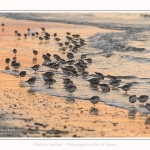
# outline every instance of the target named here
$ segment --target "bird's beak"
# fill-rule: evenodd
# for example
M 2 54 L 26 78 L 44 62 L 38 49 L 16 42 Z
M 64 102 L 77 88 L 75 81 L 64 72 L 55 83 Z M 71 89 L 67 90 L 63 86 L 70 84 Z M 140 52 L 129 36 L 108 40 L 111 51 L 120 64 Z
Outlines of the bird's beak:
M 132 86 L 134 89 L 133 85 Z

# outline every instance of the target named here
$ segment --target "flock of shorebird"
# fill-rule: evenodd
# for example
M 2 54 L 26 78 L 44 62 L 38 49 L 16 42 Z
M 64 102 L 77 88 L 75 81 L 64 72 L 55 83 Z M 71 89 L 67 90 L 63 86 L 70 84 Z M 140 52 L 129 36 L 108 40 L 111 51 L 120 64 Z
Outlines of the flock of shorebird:
M 78 60 L 74 60 L 74 53 L 77 53 L 82 46 L 86 45 L 85 40 L 81 38 L 79 34 L 71 34 L 70 32 L 66 32 L 66 41 L 63 43 L 56 33 L 53 34 L 53 37 L 56 42 L 63 53 L 67 56 L 68 60 L 62 59 L 59 55 L 55 54 L 53 56 L 56 62 L 52 62 L 50 53 L 43 54 L 42 57 L 44 61 L 42 65 L 43 65 L 51 69 L 58 70 L 60 67 L 65 76 L 63 79 L 64 86 L 67 92 L 71 93 L 71 94 L 77 90 L 76 86 L 70 78 L 71 77 L 78 77 L 80 74 L 83 78 L 87 78 L 89 76 L 89 72 L 85 70 L 88 68 L 88 63 L 92 63 L 92 58 L 87 58 L 87 54 L 82 54 Z M 132 85 L 132 83 L 127 84 L 123 86 L 120 86 L 121 82 L 122 82 L 121 79 L 116 76 L 110 76 L 112 75 L 105 76 L 101 73 L 99 72 L 95 72 L 94 77 L 91 79 L 87 80 L 92 88 L 97 88 L 99 85 L 103 92 L 109 92 L 110 90 L 109 84 L 110 85 L 111 85 L 113 90 L 115 88 L 120 88 L 126 92 L 126 93 L 131 89 Z M 26 38 L 31 35 L 33 39 L 36 36 L 42 42 L 44 39 L 47 43 L 50 39 L 50 35 L 51 36 L 48 32 L 46 32 L 45 28 L 41 27 L 42 32 L 44 33 L 44 37 L 40 36 L 38 32 L 32 33 L 30 32 L 30 28 L 27 29 L 27 33 L 24 34 L 24 38 Z M 42 74 L 45 83 L 49 85 L 49 87 L 56 83 L 56 79 L 53 79 L 54 75 L 54 71 L 51 70 Z M 5 61 L 7 65 L 6 70 L 9 69 L 9 63 L 11 62 L 12 69 L 16 70 L 17 72 L 21 65 L 18 61 L 17 63 L 16 59 L 17 49 L 13 49 L 13 52 L 15 55 L 12 62 L 10 58 L 6 58 Z M 144 105 L 145 102 L 147 102 L 149 98 L 147 95 L 141 95 L 141 96 L 137 98 L 136 95 L 133 95 L 129 96 L 129 101 L 133 107 L 134 104 L 137 100 Z M 90 102 L 94 105 L 94 110 L 95 108 L 95 104 L 96 104 L 101 101 L 99 96 L 94 96 L 90 98 Z M 34 86 L 34 85 L 36 81 L 36 77 L 31 77 L 33 78 L 29 78 L 26 82 L 31 86 L 29 87 Z M 22 71 L 19 73 L 20 79 L 20 81 L 23 81 L 23 77 L 27 76 L 26 75 L 26 71 Z M 106 77 L 110 79 L 110 83 L 108 84 L 101 84 L 100 81 L 105 79 L 104 78 Z M 39 70 L 40 66 L 41 65 L 37 64 L 31 67 L 35 72 Z M 33 50 L 33 53 L 35 60 L 39 52 L 37 50 Z M 20 39 L 21 35 L 18 31 L 15 31 L 15 35 L 19 37 Z M 146 103 L 146 107 L 149 112 L 150 110 L 150 104 Z M 2 29 L 4 29 L 4 24 L 2 24 Z M 69 52 L 65 52 L 68 50 L 69 48 Z

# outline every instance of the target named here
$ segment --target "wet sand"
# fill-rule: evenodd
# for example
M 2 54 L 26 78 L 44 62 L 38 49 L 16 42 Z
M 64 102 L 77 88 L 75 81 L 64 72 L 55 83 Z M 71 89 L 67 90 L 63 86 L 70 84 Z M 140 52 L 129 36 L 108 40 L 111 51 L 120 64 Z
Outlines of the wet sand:
M 131 112 L 127 110 L 106 105 L 101 102 L 96 105 L 98 112 L 97 114 L 89 113 L 93 106 L 88 100 L 78 100 L 76 99 L 74 103 L 67 102 L 65 98 L 45 95 L 37 92 L 32 93 L 28 93 L 29 87 L 23 87 L 19 85 L 20 79 L 18 76 L 6 74 L 0 72 L 0 96 L 1 94 L 0 101 L 0 137 L 70 137 L 122 137 L 150 137 L 150 120 L 148 119 L 150 115 L 144 115 L 135 112 Z M 53 44 L 49 47 L 49 43 L 40 43 L 38 39 L 29 37 L 25 40 L 23 36 L 19 40 L 14 33 L 15 30 L 19 31 L 22 35 L 27 32 L 27 28 L 40 32 L 41 32 L 41 27 L 45 27 L 50 34 L 57 32 L 60 37 L 65 35 L 66 31 L 68 31 L 74 34 L 79 33 L 84 39 L 100 31 L 106 32 L 106 30 L 95 27 L 91 27 L 82 25 L 74 25 L 58 23 L 37 22 L 31 21 L 26 21 L 14 20 L 0 17 L 0 22 L 5 24 L 4 31 L 0 30 L 0 57 L 1 55 L 0 64 L 0 70 L 4 70 L 6 65 L 5 62 L 5 58 L 8 57 L 12 59 L 14 55 L 11 50 L 15 48 L 18 50 L 17 57 L 17 61 L 23 64 L 19 70 L 23 70 L 24 68 L 32 66 L 34 64 L 42 64 L 42 54 L 48 52 L 53 54 L 58 52 L 58 47 Z M 32 49 L 38 50 L 39 53 L 37 58 L 37 62 L 33 62 L 33 57 Z M 55 43 L 52 37 L 50 43 Z M 25 80 L 30 77 L 25 77 Z

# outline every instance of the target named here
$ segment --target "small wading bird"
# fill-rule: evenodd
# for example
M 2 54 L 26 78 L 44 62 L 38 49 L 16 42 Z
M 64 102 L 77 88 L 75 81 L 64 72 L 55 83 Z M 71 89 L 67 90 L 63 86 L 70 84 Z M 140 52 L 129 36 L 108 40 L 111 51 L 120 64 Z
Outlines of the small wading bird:
M 16 49 L 15 49 L 13 49 L 13 53 L 15 54 L 16 57 L 17 51 Z
M 96 104 L 101 101 L 100 100 L 99 96 L 94 96 L 92 97 L 91 97 L 90 101 L 94 106 L 95 109 L 95 104 Z
M 54 84 L 55 82 L 56 84 L 56 80 L 51 78 L 49 79 L 44 79 L 45 83 L 49 85 L 49 89 L 50 87 L 50 86 Z
M 106 84 L 99 84 L 100 88 L 104 91 L 102 92 L 110 92 L 110 89 L 108 85 Z
M 115 81 L 111 81 L 110 84 L 112 87 L 113 85 L 113 90 L 114 88 L 119 86 L 121 82 L 121 80 L 113 80 Z
M 23 77 L 27 76 L 26 75 L 26 71 L 21 71 L 19 74 L 20 78 L 20 81 L 24 81 L 23 80 Z M 22 80 L 21 80 L 21 79 L 22 79 Z
M 137 98 L 141 105 L 142 102 L 144 107 L 144 103 L 150 98 L 146 95 L 141 95 L 141 96 Z
M 134 105 L 134 104 L 137 100 L 137 99 L 136 95 L 133 95 L 129 96 L 129 102 L 130 102 L 133 107 Z
M 9 66 L 10 60 L 10 58 L 6 58 L 5 61 L 8 66 Z
M 74 85 L 65 85 L 66 92 L 67 90 L 70 94 L 71 93 L 72 96 L 72 93 L 76 91 L 77 89 L 78 88 Z
M 36 58 L 38 54 L 38 51 L 37 50 L 33 50 L 33 53 Z
M 123 90 L 127 93 L 127 90 L 128 92 L 131 88 L 132 87 L 134 86 L 130 83 L 121 87 L 117 87 L 120 88 Z
M 38 69 L 39 71 L 40 65 L 33 65 L 35 66 L 31 67 L 35 72 L 35 74 Z
M 33 84 L 33 87 L 36 81 L 36 77 L 33 77 L 24 82 L 27 82 L 30 86 L 30 88 Z

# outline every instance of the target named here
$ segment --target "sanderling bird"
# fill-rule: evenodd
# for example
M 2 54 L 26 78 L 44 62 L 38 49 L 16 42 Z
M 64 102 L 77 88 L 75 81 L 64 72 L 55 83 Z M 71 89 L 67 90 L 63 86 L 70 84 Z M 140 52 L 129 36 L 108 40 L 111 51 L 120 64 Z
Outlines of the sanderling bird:
M 21 82 L 21 77 L 23 82 L 23 77 L 27 76 L 26 75 L 26 71 L 22 71 L 19 73 L 20 79 Z
M 117 80 L 117 77 L 115 76 L 108 75 L 108 79 L 109 77 L 111 81 L 112 80 L 113 82 L 113 80 Z
M 96 77 L 100 79 L 100 80 L 104 80 L 104 75 L 102 73 L 96 72 L 95 73 Z
M 39 33 L 37 32 L 35 32 L 36 37 L 38 37 Z
M 77 89 L 78 88 L 74 85 L 73 84 L 69 85 L 65 85 L 65 89 L 70 93 L 71 93 L 72 96 L 72 93 L 76 91 Z
M 87 55 L 88 54 L 82 54 L 81 57 L 81 59 L 85 59 Z
M 42 32 L 45 32 L 45 28 L 41 27 Z
M 142 102 L 144 106 L 144 103 L 150 98 L 146 95 L 141 95 L 141 96 L 137 98 L 141 105 Z
M 33 77 L 24 82 L 27 82 L 30 86 L 30 88 L 33 84 L 33 87 L 36 81 L 36 77 Z
M 17 33 L 17 35 L 19 38 L 20 40 L 21 34 L 19 33 Z
M 8 66 L 9 66 L 10 60 L 10 58 L 6 58 L 5 61 Z
M 136 95 L 133 95 L 129 96 L 129 102 L 132 103 L 130 104 L 134 106 L 134 104 L 137 100 L 137 99 Z
M 45 79 L 45 81 L 44 79 L 45 83 L 49 85 L 49 89 L 50 87 L 50 86 L 54 84 L 55 82 L 56 84 L 56 80 L 54 79 Z
M 62 58 L 56 54 L 54 54 L 53 57 L 58 61 Z
M 4 27 L 4 23 L 2 23 L 2 27 Z
M 48 62 L 52 62 L 51 61 L 50 57 L 46 54 L 47 55 L 43 54 L 42 57 L 44 59 L 45 65 L 47 61 Z
M 68 84 L 73 84 L 73 81 L 69 78 L 63 78 L 63 82 L 65 85 Z
M 65 42 L 65 45 L 68 46 L 69 44 L 69 42 Z
M 47 42 L 48 41 L 51 39 L 47 36 L 44 36 L 44 38 Z
M 88 58 L 86 59 L 85 59 L 88 63 L 92 63 L 92 58 Z
M 65 85 L 73 85 L 73 81 L 68 78 L 67 78 L 63 79 L 64 86 Z
M 109 92 L 110 90 L 109 86 L 106 84 L 99 84 L 100 88 L 104 91 L 102 92 Z
M 42 75 L 44 80 L 49 79 L 54 77 L 52 76 L 55 76 L 53 72 L 47 72 L 43 74 Z
M 51 67 L 57 71 L 59 69 L 60 65 L 61 64 L 56 63 Z
M 70 32 L 66 32 L 67 36 L 68 35 L 72 34 Z
M 12 71 L 14 67 L 13 66 L 16 62 L 16 60 L 13 60 L 11 63 L 12 69 Z
M 64 52 L 62 53 L 65 54 L 66 48 L 67 47 L 63 47 L 60 49 Z
M 57 38 L 54 39 L 59 43 L 59 41 L 62 39 Z
M 69 65 L 73 65 L 75 62 L 75 60 L 69 60 L 65 62 Z
M 78 51 L 77 47 L 73 47 L 72 50 L 73 53 L 77 53 L 77 49 Z
M 75 56 L 71 53 L 67 53 L 67 58 L 69 59 L 73 59 L 74 57 Z
M 114 80 L 110 82 L 110 85 L 113 86 L 113 90 L 115 87 L 118 87 L 122 81 L 120 80 Z
M 39 55 L 38 54 L 38 51 L 37 50 L 33 50 L 34 57 L 35 56 Z
M 76 70 L 69 70 L 69 74 L 73 77 L 75 76 L 78 77 L 78 74 Z
M 16 36 L 18 32 L 17 30 L 14 31 L 15 33 Z
M 121 87 L 117 87 L 120 88 L 125 91 L 126 91 L 127 94 L 127 90 L 128 92 L 131 88 L 132 87 L 134 86 L 130 83 Z
M 63 47 L 63 43 L 59 43 L 59 47 L 63 48 L 61 47 Z
M 70 69 L 65 68 L 61 67 L 62 71 L 63 72 L 65 76 L 70 76 Z
M 13 62 L 15 63 L 10 66 L 14 66 L 12 67 L 16 70 L 14 71 L 18 71 L 19 67 L 20 69 L 21 64 L 18 62 L 19 63 Z
M 101 101 L 100 100 L 99 96 L 94 96 L 90 98 L 90 101 L 94 106 L 95 109 L 95 104 L 96 104 Z
M 99 81 L 94 81 L 96 82 L 92 82 L 90 85 L 92 88 L 97 89 L 99 85 Z
M 100 79 L 98 78 L 93 78 L 86 81 L 89 81 L 89 83 L 98 82 L 100 82 Z
M 70 50 L 71 50 L 73 46 L 71 45 L 69 45 Z
M 27 38 L 27 34 L 24 34 L 25 40 Z
M 30 28 L 28 28 L 27 31 L 30 32 Z
M 85 68 L 83 67 L 84 66 L 79 63 L 75 63 L 77 64 L 73 64 L 78 68 L 79 71 L 84 72 L 85 70 Z
M 50 57 L 51 57 L 51 54 L 50 53 L 46 53 L 47 56 Z
M 82 78 L 86 78 L 89 74 L 89 72 L 87 71 L 85 71 L 80 74 L 84 77 Z
M 39 37 L 39 40 L 42 41 L 43 41 L 43 37 Z
M 61 59 L 59 60 L 61 64 L 66 64 L 66 61 L 63 59 Z
M 33 65 L 35 66 L 31 67 L 35 72 L 35 74 L 38 69 L 39 71 L 40 65 Z
M 33 39 L 35 37 L 35 33 L 33 33 L 31 35 Z
M 58 36 L 57 35 L 57 33 L 54 33 L 54 37 Z
M 13 53 L 15 54 L 16 57 L 17 50 L 15 49 L 13 49 Z

